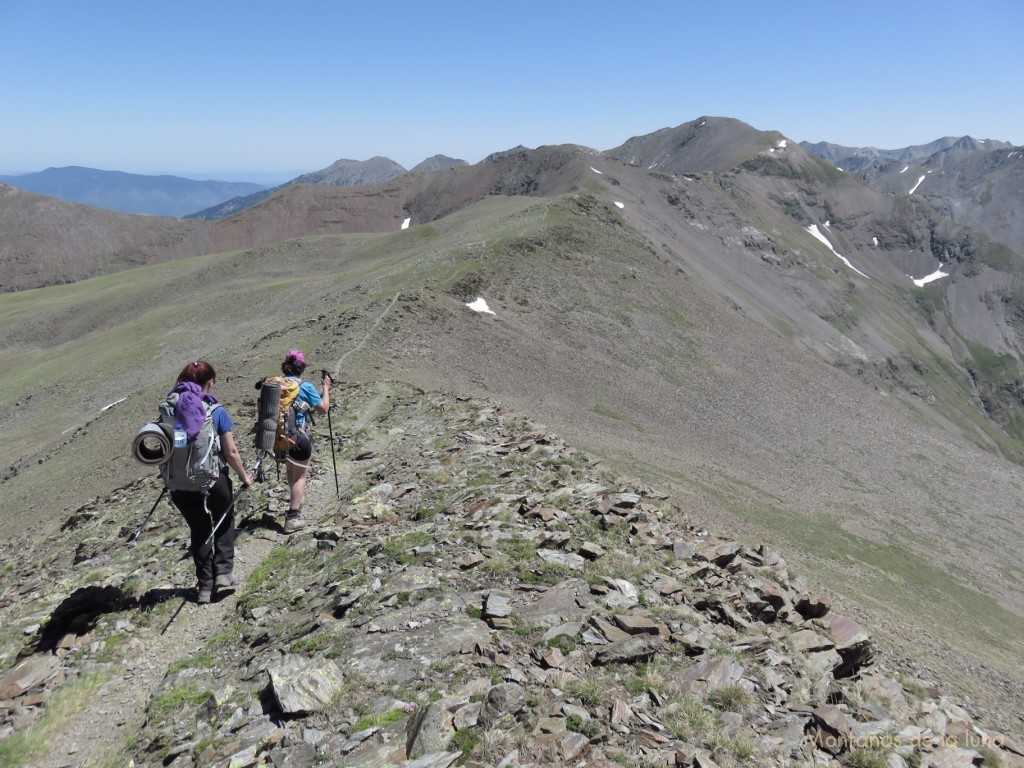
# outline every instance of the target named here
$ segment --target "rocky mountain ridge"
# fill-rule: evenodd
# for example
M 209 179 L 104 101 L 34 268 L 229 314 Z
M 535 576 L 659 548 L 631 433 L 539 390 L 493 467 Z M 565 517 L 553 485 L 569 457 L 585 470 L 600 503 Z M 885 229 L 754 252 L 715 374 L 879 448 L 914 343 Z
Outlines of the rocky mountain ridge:
M 848 172 L 859 172 L 870 166 L 878 166 L 893 162 L 905 162 L 920 163 L 936 155 L 952 150 L 982 151 L 1013 148 L 1011 143 L 995 140 L 977 140 L 970 136 L 956 137 L 947 136 L 926 144 L 889 150 L 872 147 L 849 147 L 826 142 L 800 142 L 800 146 Z
M 636 166 L 575 145 L 509 150 L 473 166 L 359 187 L 297 185 L 209 229 L 211 253 L 79 283 L 0 297 L 0 320 L 15 366 L 0 372 L 5 531 L 15 534 L 30 520 L 56 529 L 73 511 L 136 481 L 123 442 L 185 360 L 201 355 L 217 363 L 219 396 L 243 403 L 255 371 L 275 370 L 283 350 L 299 344 L 319 364 L 364 382 L 395 379 L 427 389 L 481 394 L 537 418 L 638 481 L 594 479 L 616 493 L 657 486 L 669 499 L 649 499 L 654 510 L 667 501 L 691 517 L 678 527 L 732 531 L 727 541 L 772 542 L 771 549 L 833 588 L 833 611 L 869 629 L 894 665 L 958 695 L 986 732 L 1000 713 L 1019 713 L 1021 596 L 1019 503 L 1022 480 L 1014 415 L 1018 256 L 942 217 L 918 194 L 884 195 L 782 138 L 727 125 L 716 147 L 717 119 L 669 132 L 682 153 L 727 154 L 737 129 L 749 137 L 745 159 L 725 171 L 671 173 L 641 165 L 660 140 L 634 143 Z M 253 554 L 273 543 L 271 520 L 253 538 Z M 492 314 L 473 311 L 483 298 Z
M 872 642 L 864 626 L 834 611 L 818 587 L 793 573 L 776 551 L 711 534 L 672 499 L 640 482 L 608 477 L 594 457 L 578 452 L 548 430 L 489 402 L 383 383 L 344 389 L 345 417 L 335 428 L 342 498 L 334 497 L 333 466 L 322 449 L 311 487 L 311 528 L 286 538 L 279 528 L 286 490 L 271 481 L 242 504 L 240 552 L 260 552 L 259 562 L 248 561 L 239 591 L 203 608 L 188 604 L 187 530 L 170 510 L 159 510 L 132 549 L 126 546 L 159 486 L 144 478 L 77 508 L 52 540 L 22 536 L 7 544 L 0 605 L 4 628 L 0 688 L 6 744 L 47 724 L 47 708 L 72 689 L 92 691 L 91 705 L 48 730 L 63 752 L 20 753 L 23 765 L 106 764 L 162 765 L 513 766 L 921 766 L 1024 765 L 1024 746 L 999 730 L 1014 723 L 1008 711 L 958 700 Z M 150 651 L 169 632 L 181 643 L 164 659 Z M 120 695 L 148 687 L 134 711 L 117 705 Z

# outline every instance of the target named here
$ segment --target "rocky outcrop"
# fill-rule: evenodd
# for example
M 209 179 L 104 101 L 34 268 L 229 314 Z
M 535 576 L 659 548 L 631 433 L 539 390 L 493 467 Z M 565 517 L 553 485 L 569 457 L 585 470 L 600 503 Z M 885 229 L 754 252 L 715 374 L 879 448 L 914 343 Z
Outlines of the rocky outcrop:
M 240 586 L 233 615 L 224 609 L 221 631 L 170 659 L 123 756 L 138 766 L 338 766 L 745 765 L 975 765 L 997 759 L 1005 766 L 1024 765 L 1022 745 L 990 729 L 960 701 L 890 665 L 866 627 L 832 610 L 828 597 L 799 577 L 773 549 L 712 534 L 666 496 L 641 482 L 615 478 L 549 431 L 490 404 L 436 393 L 391 392 L 385 399 L 368 387 L 348 392 L 349 408 L 379 406 L 377 417 L 348 431 L 335 425 L 342 499 L 335 499 L 331 467 L 322 465 L 310 485 L 312 525 L 286 539 L 273 522 L 286 501 L 284 488 L 271 486 L 243 510 L 241 553 L 261 539 L 273 545 Z M 46 711 L 48 698 L 88 672 L 114 675 L 132 643 L 142 644 L 176 619 L 164 606 L 190 583 L 188 565 L 180 566 L 184 528 L 170 517 L 152 526 L 131 550 L 125 544 L 156 486 L 144 480 L 75 511 L 55 538 L 32 546 L 28 537 L 6 553 L 0 619 L 6 631 L 0 692 L 3 734 L 27 729 Z M 44 547 L 58 556 L 38 562 Z M 61 593 L 91 595 L 70 602 Z

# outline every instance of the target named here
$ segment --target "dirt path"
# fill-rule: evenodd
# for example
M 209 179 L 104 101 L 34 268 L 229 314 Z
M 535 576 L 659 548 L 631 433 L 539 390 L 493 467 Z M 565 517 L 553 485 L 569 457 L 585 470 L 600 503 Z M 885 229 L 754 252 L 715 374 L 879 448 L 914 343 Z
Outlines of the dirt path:
M 173 663 L 193 656 L 192 649 L 202 649 L 213 636 L 234 619 L 237 591 L 210 605 L 199 606 L 190 599 L 178 598 L 170 601 L 171 610 L 147 627 L 140 627 L 132 632 L 132 638 L 124 644 L 119 673 L 96 692 L 85 709 L 66 722 L 61 730 L 51 736 L 49 756 L 30 765 L 39 768 L 100 768 L 113 764 L 126 740 L 138 731 L 144 720 L 147 703 Z M 240 534 L 236 542 L 235 572 L 240 577 L 240 591 L 254 569 L 284 536 L 259 530 L 254 535 Z M 180 567 L 191 568 L 191 560 L 186 560 Z
M 236 543 L 235 571 L 240 581 L 238 589 L 209 605 L 199 606 L 190 599 L 176 598 L 170 601 L 170 610 L 150 625 L 132 630 L 130 639 L 120 647 L 119 671 L 91 697 L 87 707 L 64 722 L 60 730 L 51 734 L 49 754 L 44 758 L 27 764 L 26 768 L 108 768 L 122 756 L 125 742 L 137 733 L 144 721 L 147 704 L 173 664 L 192 657 L 195 651 L 201 651 L 212 637 L 234 621 L 237 601 L 254 569 L 286 538 L 285 534 L 261 527 L 240 530 Z M 331 508 L 337 504 L 329 447 L 325 444 L 320 456 L 320 465 L 328 470 L 307 484 L 305 508 L 312 513 Z M 362 403 L 338 403 L 356 418 L 356 428 L 365 427 L 380 411 L 393 387 L 385 384 L 378 386 L 374 396 Z M 353 470 L 351 463 L 341 461 L 338 465 L 339 484 L 346 488 Z M 177 566 L 188 570 L 191 581 L 191 559 L 186 559 Z M 268 478 L 273 478 L 273 467 L 266 469 Z

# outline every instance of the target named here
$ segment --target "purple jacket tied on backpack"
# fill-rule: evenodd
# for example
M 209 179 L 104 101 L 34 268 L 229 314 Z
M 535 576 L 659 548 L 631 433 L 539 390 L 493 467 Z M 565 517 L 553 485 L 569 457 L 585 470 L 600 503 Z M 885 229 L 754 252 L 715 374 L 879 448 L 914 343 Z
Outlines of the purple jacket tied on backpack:
M 213 395 L 206 393 L 194 382 L 183 382 L 176 385 L 169 394 L 178 393 L 179 397 L 175 409 L 175 417 L 181 425 L 190 441 L 194 440 L 199 433 L 206 417 L 205 403 L 215 404 L 219 401 Z

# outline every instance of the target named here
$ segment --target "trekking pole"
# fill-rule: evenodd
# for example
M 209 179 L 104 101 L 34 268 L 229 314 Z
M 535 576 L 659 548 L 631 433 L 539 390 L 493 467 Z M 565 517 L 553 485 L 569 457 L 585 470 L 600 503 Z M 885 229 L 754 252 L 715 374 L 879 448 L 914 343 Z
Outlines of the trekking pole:
M 178 608 L 168 621 L 164 628 L 159 634 L 164 635 L 171 624 L 175 620 L 187 601 L 187 598 L 183 598 L 181 603 Z
M 225 510 L 217 522 L 213 526 L 210 533 L 203 546 L 204 548 L 210 544 L 215 535 L 216 531 L 226 518 L 233 508 L 236 502 L 249 486 L 243 486 L 234 496 Z M 262 460 L 262 456 L 257 461 L 250 474 L 255 475 L 259 470 Z
M 336 492 L 339 499 L 340 497 L 340 490 L 337 471 L 333 434 L 333 430 L 331 420 L 331 410 L 329 406 L 327 414 L 332 457 L 332 463 L 336 487 Z
M 153 506 L 133 536 L 128 541 L 129 545 L 135 542 L 148 522 L 153 513 L 167 491 L 166 485 L 161 492 Z

